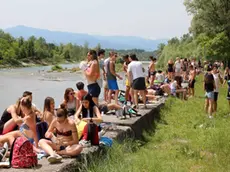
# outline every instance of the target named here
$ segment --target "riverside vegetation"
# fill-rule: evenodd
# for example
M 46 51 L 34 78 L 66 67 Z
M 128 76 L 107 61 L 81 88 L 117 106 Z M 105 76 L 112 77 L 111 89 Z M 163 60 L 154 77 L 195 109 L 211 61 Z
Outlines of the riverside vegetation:
M 167 45 L 163 44 L 160 44 L 156 52 L 158 59 L 158 66 L 162 68 L 166 66 L 169 59 L 174 59 L 177 57 L 187 58 L 194 57 L 199 58 L 205 60 L 212 60 L 210 61 L 218 60 L 222 60 L 227 64 L 230 58 L 230 10 L 230 0 L 223 0 L 219 1 L 213 0 L 185 0 L 184 3 L 189 14 L 193 15 L 191 26 L 188 34 L 184 34 L 180 39 L 176 37 L 169 40 Z
M 230 120 L 228 103 L 226 97 L 227 86 L 220 89 L 220 95 L 218 103 L 218 111 L 213 119 L 209 119 L 204 110 L 204 94 L 201 74 L 198 78 L 195 86 L 196 90 L 195 97 L 185 101 L 174 98 L 169 98 L 161 112 L 161 120 L 155 123 L 156 127 L 155 131 L 149 131 L 144 134 L 145 141 L 126 141 L 121 144 L 115 143 L 108 153 L 100 159 L 92 160 L 90 166 L 82 171 L 99 172 L 115 172 L 119 171 L 130 172 L 150 172 L 168 171 L 171 172 L 189 171 L 193 172 L 198 171 L 218 171 L 230 171 L 230 139 L 228 131 L 230 130 Z
M 73 63 L 78 62 L 84 60 L 89 49 L 89 44 L 86 42 L 83 46 L 70 43 L 66 44 L 67 45 L 62 44 L 58 45 L 53 43 L 47 43 L 45 39 L 41 37 L 36 39 L 33 35 L 26 40 L 22 37 L 16 38 L 12 37 L 11 35 L 0 30 L 0 67 L 19 67 L 37 65 L 48 65 L 52 64 L 55 65 L 63 63 Z M 155 52 L 147 52 L 143 50 L 139 49 L 133 49 L 131 50 L 116 50 L 120 56 L 121 55 L 132 53 L 136 53 L 140 60 L 148 60 L 148 57 Z M 93 48 L 93 49 L 97 50 L 101 48 L 100 44 Z M 106 48 L 106 57 L 108 57 L 108 52 L 112 50 Z

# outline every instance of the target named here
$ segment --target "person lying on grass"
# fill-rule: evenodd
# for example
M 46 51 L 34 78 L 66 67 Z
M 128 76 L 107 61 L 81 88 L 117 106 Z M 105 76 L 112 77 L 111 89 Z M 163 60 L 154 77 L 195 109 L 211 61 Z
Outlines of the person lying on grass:
M 49 154 L 48 161 L 51 163 L 60 162 L 62 159 L 61 155 L 75 156 L 79 154 L 82 150 L 82 146 L 78 144 L 79 142 L 76 125 L 75 125 L 74 121 L 67 117 L 68 112 L 67 111 L 67 110 L 63 108 L 58 108 L 57 111 L 56 115 L 56 119 L 54 119 L 49 127 L 49 128 L 45 135 L 47 139 L 48 138 L 52 140 L 42 139 L 39 141 L 39 145 L 45 152 Z M 56 137 L 54 136 L 54 132 L 56 133 Z

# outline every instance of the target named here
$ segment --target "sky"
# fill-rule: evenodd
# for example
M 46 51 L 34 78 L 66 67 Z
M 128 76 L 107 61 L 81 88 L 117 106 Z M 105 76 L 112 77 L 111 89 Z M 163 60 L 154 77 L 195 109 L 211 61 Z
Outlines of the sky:
M 87 33 L 89 34 L 110 36 L 114 35 L 131 36 L 135 36 L 152 39 L 172 38 L 176 36 L 179 37 L 188 32 L 191 20 L 191 16 L 188 16 L 183 1 L 185 0 L 0 0 L 0 28 L 4 29 L 20 25 L 30 26 L 31 27 L 45 29 L 56 31 L 64 31 L 78 33 Z

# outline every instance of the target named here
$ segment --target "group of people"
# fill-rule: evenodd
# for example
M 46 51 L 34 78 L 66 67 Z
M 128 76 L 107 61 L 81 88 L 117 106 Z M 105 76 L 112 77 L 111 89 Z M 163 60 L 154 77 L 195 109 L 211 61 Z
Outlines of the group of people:
M 32 92 L 28 91 L 24 92 L 21 98 L 14 104 L 5 109 L 1 117 L 0 124 L 0 161 L 4 161 L 7 154 L 9 154 L 8 150 L 12 145 L 15 139 L 19 137 L 24 137 L 33 143 L 34 151 L 38 153 L 44 152 L 49 155 L 47 159 L 50 163 L 62 161 L 62 155 L 75 156 L 81 152 L 84 146 L 83 142 L 79 143 L 78 125 L 79 121 L 92 122 L 98 125 L 102 122 L 102 113 L 106 113 L 110 110 L 115 110 L 117 115 L 121 115 L 124 109 L 118 99 L 119 90 L 117 82 L 117 79 L 123 79 L 116 71 L 115 69 L 117 54 L 116 52 L 109 52 L 109 57 L 104 60 L 105 53 L 104 49 L 97 52 L 94 50 L 90 50 L 87 55 L 86 64 L 84 67 L 83 72 L 85 76 L 88 90 L 84 90 L 84 83 L 80 82 L 76 83 L 77 91 L 72 88 L 67 88 L 64 93 L 64 98 L 62 103 L 55 109 L 55 100 L 51 97 L 46 97 L 44 101 L 44 107 L 43 111 L 38 110 L 32 102 Z M 126 56 L 128 62 L 124 67 L 124 69 L 127 73 L 126 77 L 128 86 L 133 88 L 134 98 L 134 104 L 138 109 L 138 91 L 144 97 L 144 92 L 146 88 L 145 84 L 144 69 L 141 62 L 139 62 L 135 54 L 131 54 L 130 56 Z M 42 139 L 39 135 L 37 126 L 41 123 L 47 123 L 48 128 Z M 99 95 L 103 87 L 104 89 L 104 103 L 99 103 Z M 128 102 L 133 100 L 127 99 Z M 111 102 L 113 98 L 115 102 Z M 144 105 L 146 105 L 144 99 Z
M 105 50 L 102 49 L 97 52 L 91 49 L 87 54 L 86 61 L 80 65 L 86 79 L 87 85 L 87 90 L 85 90 L 83 82 L 76 82 L 77 92 L 72 88 L 67 88 L 64 93 L 64 98 L 62 103 L 55 109 L 55 100 L 51 97 L 46 97 L 44 101 L 44 108 L 41 113 L 32 102 L 32 92 L 25 91 L 22 96 L 16 103 L 6 108 L 1 117 L 0 124 L 0 161 L 4 161 L 9 148 L 17 137 L 25 137 L 33 143 L 35 152 L 40 153 L 42 150 L 50 156 L 47 158 L 50 163 L 62 161 L 62 155 L 74 156 L 79 155 L 85 145 L 78 141 L 84 137 L 79 136 L 78 125 L 80 121 L 92 122 L 98 125 L 102 122 L 102 113 L 106 114 L 110 110 L 115 110 L 116 116 L 122 116 L 124 113 L 124 108 L 128 103 L 132 104 L 132 108 L 138 111 L 141 108 L 147 108 L 147 104 L 156 100 L 158 96 L 170 95 L 178 97 L 184 100 L 195 95 L 195 89 L 196 75 L 200 73 L 201 69 L 201 62 L 194 59 L 189 60 L 187 59 L 177 58 L 175 62 L 171 59 L 168 61 L 166 73 L 161 70 L 156 70 L 156 63 L 157 59 L 150 55 L 150 63 L 148 67 L 147 74 L 143 65 L 138 59 L 135 54 L 123 55 L 123 71 L 125 74 L 125 84 L 126 88 L 123 103 L 119 99 L 119 95 L 120 91 L 118 85 L 117 79 L 123 80 L 121 75 L 116 71 L 116 61 L 118 54 L 114 51 L 109 52 L 109 57 L 105 59 Z M 212 65 L 208 65 L 204 81 L 204 88 L 206 92 L 206 108 L 211 118 L 213 113 L 217 108 L 218 91 L 219 85 L 223 79 L 219 72 L 217 64 Z M 37 125 L 42 122 L 46 123 L 48 128 L 43 138 L 38 136 Z M 230 70 L 226 69 L 224 78 L 228 83 L 230 91 Z M 99 102 L 100 91 L 104 91 L 104 102 Z M 228 98 L 230 101 L 230 95 L 228 91 Z M 139 106 L 142 102 L 142 107 Z

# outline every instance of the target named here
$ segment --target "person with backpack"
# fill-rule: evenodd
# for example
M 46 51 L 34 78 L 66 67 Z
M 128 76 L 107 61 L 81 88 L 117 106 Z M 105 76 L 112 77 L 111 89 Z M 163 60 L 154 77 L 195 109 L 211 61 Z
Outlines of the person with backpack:
M 52 140 L 42 139 L 39 141 L 39 145 L 46 153 L 50 155 L 47 159 L 50 163 L 53 163 L 60 162 L 62 159 L 61 155 L 75 156 L 79 154 L 82 150 L 82 146 L 78 144 L 79 142 L 77 129 L 74 121 L 69 118 L 68 117 L 68 113 L 66 109 L 62 107 L 62 108 L 57 109 L 56 116 L 56 117 L 52 122 L 48 129 L 48 130 L 45 135 L 46 137 L 47 138 Z M 54 136 L 54 132 L 55 134 L 57 136 Z
M 34 141 L 36 147 L 35 150 L 39 150 L 37 149 L 38 147 L 38 139 L 36 129 L 36 115 L 34 111 L 32 109 L 32 103 L 30 98 L 28 97 L 24 97 L 20 99 L 20 107 L 23 114 L 25 115 L 24 118 L 20 118 L 23 122 L 20 126 L 19 130 L 10 132 L 4 135 L 0 136 L 0 144 L 7 142 L 9 146 L 10 144 L 11 146 L 15 139 L 15 138 L 20 137 L 24 137 L 31 141 L 33 143 Z

